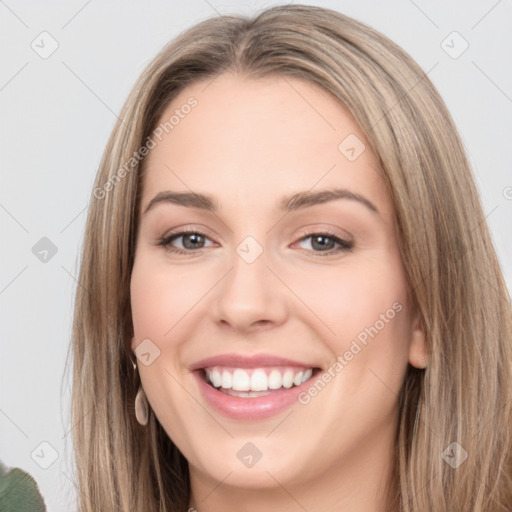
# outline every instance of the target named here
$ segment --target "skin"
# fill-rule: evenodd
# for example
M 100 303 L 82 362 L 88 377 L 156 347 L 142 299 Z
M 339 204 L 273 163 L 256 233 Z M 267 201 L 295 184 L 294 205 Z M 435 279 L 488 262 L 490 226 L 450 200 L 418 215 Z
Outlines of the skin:
M 131 341 L 132 351 L 147 337 L 160 349 L 160 355 L 148 366 L 138 363 L 142 384 L 151 407 L 165 430 L 189 462 L 193 506 L 200 512 L 209 512 L 243 510 L 382 512 L 397 423 L 397 396 L 409 363 L 419 368 L 426 365 L 425 339 L 418 318 L 411 312 L 395 228 L 393 203 L 377 170 L 377 160 L 356 122 L 337 100 L 319 87 L 301 79 L 274 77 L 256 79 L 226 73 L 212 81 L 192 84 L 169 105 L 161 119 L 165 121 L 193 95 L 199 103 L 147 156 L 140 213 L 158 193 L 168 190 L 214 195 L 221 208 L 215 213 L 162 202 L 141 215 L 130 289 L 135 336 Z M 195 361 L 223 353 L 267 353 L 306 362 L 326 370 L 349 348 L 354 339 L 397 302 L 403 307 L 306 406 L 298 403 L 274 417 L 256 421 L 238 421 L 221 416 L 204 401 L 189 368 Z M 340 199 L 284 214 L 277 209 L 280 197 L 304 190 L 316 190 L 342 187 L 367 198 L 378 208 L 378 214 L 356 200 Z M 177 237 L 170 246 L 190 250 L 187 255 L 175 254 L 157 244 L 159 239 L 188 227 L 201 231 L 207 238 Z M 264 251 L 251 265 L 239 256 L 235 248 L 250 234 Z M 350 134 L 355 134 L 367 147 L 352 163 L 337 147 Z M 354 244 L 352 250 L 335 252 L 339 246 L 328 237 L 325 249 L 308 236 L 327 230 Z M 244 466 L 236 454 L 249 440 L 262 452 L 262 458 L 251 469 Z

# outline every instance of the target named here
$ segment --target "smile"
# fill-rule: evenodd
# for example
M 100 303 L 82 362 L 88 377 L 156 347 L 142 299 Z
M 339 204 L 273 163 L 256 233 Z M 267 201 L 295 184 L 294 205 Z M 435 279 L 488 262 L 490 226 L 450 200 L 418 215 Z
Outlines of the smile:
M 264 396 L 282 388 L 290 389 L 294 386 L 298 386 L 310 379 L 313 373 L 313 368 L 270 367 L 250 369 L 242 368 L 222 367 L 217 366 L 204 369 L 206 379 L 212 386 L 220 391 L 232 396 L 247 397 Z M 261 393 L 266 391 L 265 395 Z
M 271 417 L 295 405 L 301 406 L 298 401 L 299 394 L 310 386 L 312 381 L 323 370 L 318 366 L 270 355 L 262 354 L 243 355 L 239 354 L 224 354 L 198 361 L 189 368 L 206 407 L 228 418 L 241 421 L 256 421 Z

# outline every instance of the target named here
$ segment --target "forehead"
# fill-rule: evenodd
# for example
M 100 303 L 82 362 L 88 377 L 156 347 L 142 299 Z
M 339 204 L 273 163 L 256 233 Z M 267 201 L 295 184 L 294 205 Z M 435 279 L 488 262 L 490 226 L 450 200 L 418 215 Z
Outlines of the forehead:
M 233 74 L 226 74 L 192 84 L 181 92 L 166 108 L 152 137 L 156 144 L 146 159 L 146 173 L 144 180 L 143 206 L 156 194 L 166 189 L 204 192 L 219 197 L 239 198 L 240 204 L 249 204 L 265 197 L 271 204 L 274 199 L 298 190 L 308 190 L 316 188 L 343 187 L 369 196 L 384 209 L 391 209 L 390 201 L 378 169 L 377 160 L 356 122 L 343 105 L 328 92 L 316 85 L 298 78 L 275 76 L 255 79 Z

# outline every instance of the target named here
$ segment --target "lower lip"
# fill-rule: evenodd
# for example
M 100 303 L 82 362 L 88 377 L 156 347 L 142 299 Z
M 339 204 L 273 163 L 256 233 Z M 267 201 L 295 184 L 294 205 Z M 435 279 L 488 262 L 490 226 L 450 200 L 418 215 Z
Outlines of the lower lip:
M 203 396 L 210 406 L 220 413 L 232 419 L 253 421 L 271 417 L 288 408 L 293 404 L 298 402 L 298 395 L 309 387 L 312 381 L 316 376 L 318 370 L 314 371 L 312 377 L 300 385 L 289 388 L 282 388 L 267 395 L 259 397 L 247 398 L 232 396 L 224 393 L 209 385 L 202 376 L 202 370 L 193 371 L 194 376 L 198 382 L 199 388 Z

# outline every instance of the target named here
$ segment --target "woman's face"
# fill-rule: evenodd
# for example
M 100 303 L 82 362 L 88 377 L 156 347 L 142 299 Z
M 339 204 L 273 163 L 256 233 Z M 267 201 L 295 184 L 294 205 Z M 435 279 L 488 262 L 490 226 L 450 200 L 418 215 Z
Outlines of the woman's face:
M 136 349 L 142 385 L 157 419 L 189 462 L 193 484 L 211 490 L 222 480 L 224 486 L 305 491 L 304 483 L 326 485 L 332 480 L 351 478 L 352 493 L 381 478 L 389 463 L 396 426 L 398 394 L 409 362 L 418 367 L 425 363 L 423 336 L 408 302 L 406 284 L 395 231 L 393 206 L 378 170 L 377 160 L 353 118 L 333 97 L 313 84 L 298 79 L 273 77 L 257 80 L 227 74 L 188 87 L 168 106 L 152 138 L 156 145 L 147 156 L 131 290 L 134 336 L 130 347 Z

